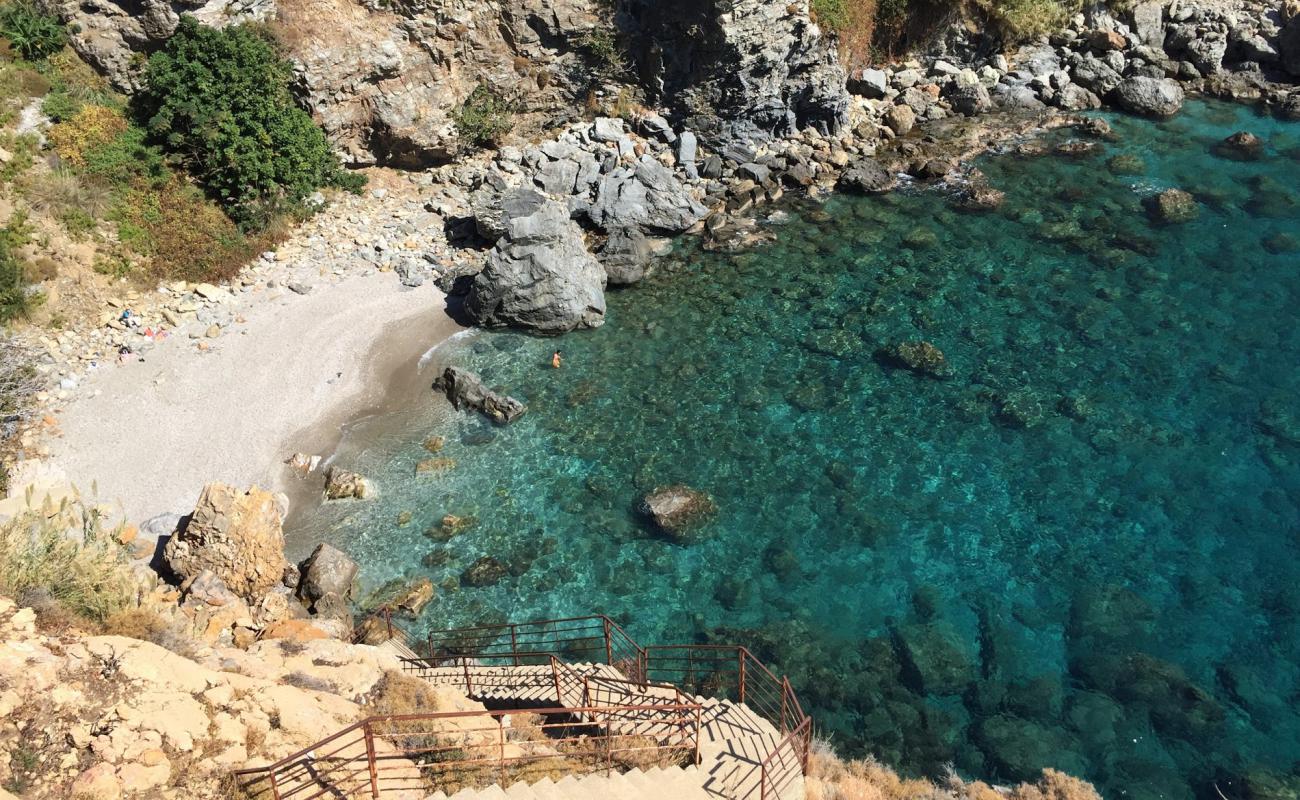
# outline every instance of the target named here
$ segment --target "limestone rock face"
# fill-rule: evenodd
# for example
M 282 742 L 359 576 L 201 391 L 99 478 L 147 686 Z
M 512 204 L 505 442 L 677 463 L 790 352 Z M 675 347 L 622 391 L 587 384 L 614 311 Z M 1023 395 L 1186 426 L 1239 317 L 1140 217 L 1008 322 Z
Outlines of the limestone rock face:
M 546 201 L 524 216 L 515 217 L 506 221 L 504 234 L 489 255 L 485 267 L 475 278 L 465 302 L 465 310 L 475 322 L 488 326 L 509 326 L 556 334 L 580 328 L 596 328 L 604 323 L 606 273 L 600 263 L 587 251 L 581 231 L 570 217 L 567 207 L 554 201 Z
M 620 26 L 634 43 L 634 57 L 644 85 L 652 90 L 652 103 L 666 105 L 683 118 L 691 118 L 690 127 L 713 139 L 781 137 L 803 127 L 815 127 L 826 133 L 837 132 L 848 123 L 846 75 L 838 60 L 834 40 L 812 21 L 807 0 L 788 3 L 765 0 L 627 0 L 620 5 Z
M 237 595 L 245 599 L 255 599 L 280 582 L 286 566 L 281 518 L 273 494 L 255 487 L 242 491 L 221 483 L 213 483 L 205 486 L 187 525 L 170 539 L 165 547 L 164 556 L 171 570 L 182 579 L 194 578 L 205 569 L 209 570 Z

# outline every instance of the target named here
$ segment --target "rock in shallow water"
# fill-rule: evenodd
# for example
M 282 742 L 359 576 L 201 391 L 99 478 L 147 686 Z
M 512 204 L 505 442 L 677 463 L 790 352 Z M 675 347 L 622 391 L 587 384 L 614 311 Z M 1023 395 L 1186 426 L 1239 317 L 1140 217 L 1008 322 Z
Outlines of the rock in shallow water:
M 687 532 L 716 511 L 716 504 L 709 495 L 682 484 L 677 484 L 654 490 L 644 498 L 640 506 L 640 511 L 654 523 L 659 529 L 678 542 L 686 538 Z
M 330 468 L 326 478 L 325 495 L 328 500 L 345 499 L 365 499 L 371 497 L 375 494 L 374 488 L 370 481 L 358 473 L 348 471 L 337 468 Z
M 1149 211 L 1154 219 L 1165 224 L 1179 224 L 1191 221 L 1199 215 L 1199 207 L 1194 197 L 1188 192 L 1178 189 L 1168 189 L 1148 199 L 1147 203 Z
M 497 424 L 509 424 L 526 412 L 527 406 L 517 399 L 494 392 L 487 388 L 480 377 L 475 373 L 454 366 L 446 368 L 443 374 L 433 383 L 433 388 L 444 391 L 452 405 L 459 410 L 467 408 L 479 411 Z
M 893 344 L 881 349 L 877 354 L 878 359 L 892 366 L 900 367 L 922 375 L 942 379 L 950 376 L 952 371 L 943 352 L 928 341 L 911 341 Z

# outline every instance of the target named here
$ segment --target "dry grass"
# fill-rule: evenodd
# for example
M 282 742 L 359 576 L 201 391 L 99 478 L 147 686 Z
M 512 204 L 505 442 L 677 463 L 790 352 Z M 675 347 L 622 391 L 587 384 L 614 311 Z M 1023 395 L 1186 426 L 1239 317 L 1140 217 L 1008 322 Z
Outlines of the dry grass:
M 34 210 L 59 218 L 71 211 L 77 211 L 96 219 L 103 218 L 112 206 L 112 192 L 105 186 L 84 178 L 67 168 L 59 167 L 44 175 L 28 176 L 21 183 L 20 191 Z
M 109 532 L 102 530 L 97 514 L 78 503 L 66 503 L 58 509 L 33 509 L 0 526 L 0 591 L 12 597 L 47 596 L 52 603 L 78 617 L 99 623 L 131 605 L 135 596 L 135 582 L 121 547 Z
M 1021 784 L 1006 791 L 1001 791 L 981 781 L 968 782 L 953 774 L 941 785 L 926 779 L 905 778 L 871 758 L 847 761 L 839 758 L 825 741 L 815 739 L 810 753 L 809 772 L 806 782 L 806 800 L 1102 800 L 1091 784 L 1053 769 L 1045 769 L 1037 782 Z

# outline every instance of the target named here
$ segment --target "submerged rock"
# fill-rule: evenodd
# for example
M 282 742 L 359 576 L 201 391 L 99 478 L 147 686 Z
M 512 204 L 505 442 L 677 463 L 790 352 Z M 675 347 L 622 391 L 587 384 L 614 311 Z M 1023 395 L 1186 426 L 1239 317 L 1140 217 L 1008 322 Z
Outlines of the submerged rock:
M 509 574 L 509 569 L 502 561 L 490 556 L 484 556 L 475 561 L 461 576 L 461 583 L 471 587 L 484 587 L 493 585 L 497 583 Z
M 951 376 L 952 371 L 943 352 L 928 341 L 910 341 L 890 345 L 877 351 L 877 359 L 889 365 L 903 368 L 922 375 L 940 379 Z
M 1178 189 L 1168 189 L 1147 200 L 1148 209 L 1153 218 L 1159 222 L 1166 224 L 1180 224 L 1188 222 L 1199 216 L 1199 207 L 1194 197 L 1188 192 Z
M 325 496 L 327 500 L 348 499 L 366 499 L 374 496 L 375 492 L 373 485 L 369 480 L 360 474 L 335 467 L 331 467 L 326 477 Z
M 275 498 L 271 493 L 256 487 L 243 491 L 222 483 L 211 483 L 204 487 L 188 523 L 169 540 L 164 549 L 164 557 L 169 568 L 181 579 L 191 578 L 208 569 L 237 596 L 253 601 L 282 581 L 286 566 L 282 522 Z
M 1215 155 L 1225 158 L 1242 161 L 1251 161 L 1260 159 L 1264 154 L 1264 142 L 1257 136 L 1247 131 L 1240 131 L 1233 134 L 1214 146 L 1212 150 Z
M 1115 100 L 1119 107 L 1131 113 L 1156 117 L 1167 117 L 1176 114 L 1181 108 L 1184 98 L 1184 92 L 1180 84 L 1173 79 L 1138 76 L 1124 79 L 1115 89 L 1114 94 Z
M 975 658 L 956 630 L 947 622 L 901 626 L 896 635 L 904 667 L 904 677 L 917 693 L 942 695 L 958 693 L 976 678 Z
M 662 531 L 674 539 L 679 541 L 685 538 L 688 531 L 717 511 L 716 503 L 708 495 L 683 484 L 676 484 L 657 489 L 644 497 L 640 506 L 641 513 L 647 517 Z
M 498 424 L 509 424 L 526 412 L 528 406 L 514 398 L 496 393 L 488 389 L 478 374 L 452 366 L 446 368 L 443 374 L 433 384 L 433 389 L 444 391 L 448 399 L 456 409 L 461 410 L 468 408 L 479 411 Z

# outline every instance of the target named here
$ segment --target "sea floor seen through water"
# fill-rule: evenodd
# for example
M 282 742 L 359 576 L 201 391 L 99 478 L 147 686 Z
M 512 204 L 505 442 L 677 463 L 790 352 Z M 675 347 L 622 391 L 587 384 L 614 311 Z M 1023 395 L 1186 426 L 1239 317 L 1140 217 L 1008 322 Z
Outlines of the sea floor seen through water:
M 432 354 L 433 366 L 464 365 L 530 405 L 526 417 L 504 429 L 451 409 L 433 392 L 413 407 L 356 422 L 335 461 L 369 475 L 381 489 L 377 500 L 326 504 L 299 512 L 289 532 L 298 557 L 325 539 L 357 557 L 367 588 L 401 577 L 431 576 L 439 592 L 414 629 L 607 612 L 642 642 L 736 641 L 787 673 L 820 731 L 848 754 L 870 753 L 906 771 L 1018 781 L 1049 765 L 1093 780 L 1107 797 L 1263 797 L 1300 777 L 1300 155 L 1300 128 L 1233 106 L 1197 101 L 1166 123 L 1109 116 L 1119 138 L 1085 153 L 1056 151 L 1068 131 L 980 159 L 979 167 L 1007 199 L 997 212 L 964 213 L 939 189 L 788 205 L 774 243 L 742 254 L 706 253 L 685 241 L 646 284 L 610 294 L 607 325 L 555 341 L 499 331 L 460 337 Z M 719 510 L 682 545 L 655 533 L 634 509 L 647 490 L 680 482 L 711 494 Z M 921 340 L 943 351 L 951 374 L 940 379 L 891 366 L 880 350 Z M 1195 194 L 1200 216 L 1178 226 L 1154 223 L 1144 203 L 1172 186 Z M 1267 143 L 1259 161 L 1224 159 L 1213 145 L 1241 129 Z M 490 586 L 461 585 L 460 575 L 483 555 L 500 560 L 502 577 Z M 446 437 L 438 470 L 417 473 L 429 436 Z M 452 536 L 439 523 L 447 513 L 475 520 Z M 562 370 L 548 365 L 557 343 L 566 353 Z

